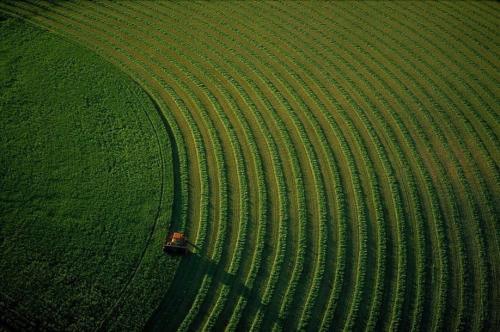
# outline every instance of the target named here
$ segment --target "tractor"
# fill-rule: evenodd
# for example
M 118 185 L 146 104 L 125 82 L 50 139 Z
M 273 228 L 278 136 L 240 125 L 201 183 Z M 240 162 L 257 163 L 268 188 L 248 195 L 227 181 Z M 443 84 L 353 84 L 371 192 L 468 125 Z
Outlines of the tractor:
M 163 251 L 166 253 L 173 254 L 187 254 L 188 252 L 188 245 L 189 243 L 187 239 L 184 234 L 185 233 L 179 232 L 172 232 L 168 234 L 166 241 L 163 247 Z

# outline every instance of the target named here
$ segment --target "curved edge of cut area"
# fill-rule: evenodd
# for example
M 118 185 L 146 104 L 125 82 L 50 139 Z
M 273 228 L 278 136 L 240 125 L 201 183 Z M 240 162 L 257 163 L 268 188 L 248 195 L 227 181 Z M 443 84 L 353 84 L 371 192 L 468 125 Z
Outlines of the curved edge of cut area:
M 13 330 L 93 330 L 106 327 L 137 329 L 142 327 L 167 289 L 178 265 L 177 259 L 163 255 L 161 246 L 171 221 L 173 194 L 173 173 L 171 145 L 166 128 L 151 98 L 137 83 L 91 51 L 26 22 L 0 13 L 0 325 Z

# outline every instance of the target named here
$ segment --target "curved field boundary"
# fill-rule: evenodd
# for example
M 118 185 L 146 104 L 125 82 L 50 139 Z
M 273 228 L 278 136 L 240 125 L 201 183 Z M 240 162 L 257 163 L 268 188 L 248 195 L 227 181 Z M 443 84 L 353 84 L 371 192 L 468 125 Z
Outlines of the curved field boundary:
M 224 301 L 223 298 L 220 300 L 218 300 L 217 305 L 218 308 L 220 308 L 223 306 L 220 304 L 222 300 L 223 301 Z M 213 321 L 214 319 L 209 317 L 209 321 Z M 228 291 L 224 292 L 224 294 L 227 298 L 227 292 Z M 214 317 L 213 315 L 210 317 Z
M 237 224 L 245 225 L 243 224 L 246 224 L 242 221 Z M 232 271 L 230 271 L 230 273 L 235 273 Z M 240 200 L 243 201 L 243 199 Z M 123 29 L 122 30 L 123 32 Z M 241 157 L 240 158 L 241 160 Z
M 168 228 L 168 224 L 163 224 L 163 229 L 160 229 L 160 221 L 170 220 L 170 215 L 167 216 L 165 210 L 170 210 L 169 206 L 173 203 L 166 194 L 167 188 L 165 181 L 168 171 L 166 165 L 166 156 L 171 154 L 170 147 L 161 136 L 167 137 L 172 135 L 171 131 L 161 114 L 160 110 L 154 99 L 148 94 L 156 110 L 152 113 L 148 112 L 145 107 L 144 110 L 146 117 L 154 132 L 158 148 L 160 163 L 160 176 L 158 206 L 155 213 L 153 222 L 145 243 L 145 245 L 140 254 L 136 265 L 131 272 L 129 277 L 123 285 L 121 289 L 118 293 L 116 301 L 110 307 L 102 317 L 108 317 L 115 312 L 119 304 L 123 299 L 130 288 L 132 282 L 144 268 L 142 263 L 146 258 L 148 252 L 157 253 L 156 247 L 151 249 L 152 242 L 157 243 L 158 239 L 162 238 L 164 234 L 164 228 Z M 26 18 L 24 10 L 20 13 L 1 7 L 0 11 L 7 13 L 7 14 L 22 18 Z M 33 329 L 45 328 L 42 319 L 31 320 L 35 323 L 29 324 Z M 30 23 L 39 26 L 46 31 L 47 27 L 30 21 Z M 176 153 L 175 158 L 178 164 L 181 157 Z M 67 35 L 60 35 L 63 39 L 68 40 Z M 139 82 L 136 79 L 132 78 L 135 82 Z M 104 324 L 105 319 L 99 324 Z M 68 42 L 74 43 L 73 39 Z M 36 322 L 40 322 L 39 326 Z
M 28 15 L 33 14 L 33 12 L 28 12 Z M 203 164 L 204 163 L 200 161 L 200 165 L 202 166 Z M 203 174 L 201 177 L 195 177 L 198 178 L 204 178 Z M 203 208 L 204 204 L 203 201 L 201 205 Z M 192 211 L 195 212 L 196 212 L 196 210 Z M 205 195 L 205 197 L 207 196 L 209 195 Z M 196 135 L 196 132 L 195 133 Z

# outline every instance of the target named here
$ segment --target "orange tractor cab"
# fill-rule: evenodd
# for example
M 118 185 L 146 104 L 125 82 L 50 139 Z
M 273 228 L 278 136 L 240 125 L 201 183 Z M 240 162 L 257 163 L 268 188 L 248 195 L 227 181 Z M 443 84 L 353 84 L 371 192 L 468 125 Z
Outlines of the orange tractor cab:
M 187 239 L 184 234 L 185 233 L 179 232 L 170 232 L 163 247 L 164 252 L 172 254 L 186 254 L 188 251 L 188 243 Z

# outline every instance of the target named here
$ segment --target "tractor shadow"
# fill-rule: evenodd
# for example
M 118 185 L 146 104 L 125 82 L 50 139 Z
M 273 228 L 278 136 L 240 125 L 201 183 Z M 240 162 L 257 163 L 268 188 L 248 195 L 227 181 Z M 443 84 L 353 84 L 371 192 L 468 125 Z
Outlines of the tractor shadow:
M 227 324 L 228 315 L 233 310 L 240 296 L 248 302 L 248 307 L 251 302 L 253 307 L 260 307 L 262 304 L 259 296 L 257 290 L 247 287 L 238 275 L 227 272 L 222 264 L 217 264 L 208 256 L 197 251 L 196 253 L 191 252 L 185 255 L 179 254 L 165 254 L 166 257 L 180 261 L 173 280 L 156 310 L 147 322 L 144 331 L 159 331 L 176 330 L 181 324 L 185 314 L 189 312 L 198 293 L 202 286 L 205 276 L 210 276 L 212 280 L 210 289 L 218 288 L 224 285 L 228 286 L 230 290 L 228 299 L 220 316 L 221 324 Z M 209 301 L 213 304 L 216 299 L 216 293 L 212 296 L 211 290 L 203 303 Z
M 190 264 L 193 264 L 195 266 L 203 266 L 204 271 L 205 269 L 204 275 L 208 275 L 212 277 L 212 280 L 214 280 L 213 284 L 215 287 L 218 283 L 226 285 L 231 287 L 233 292 L 236 288 L 236 293 L 232 293 L 232 296 L 236 297 L 243 296 L 247 301 L 251 297 L 258 297 L 254 290 L 245 285 L 245 283 L 241 280 L 237 274 L 233 274 L 228 272 L 218 264 L 214 262 L 211 258 L 206 255 L 198 253 L 190 253 L 189 256 Z

